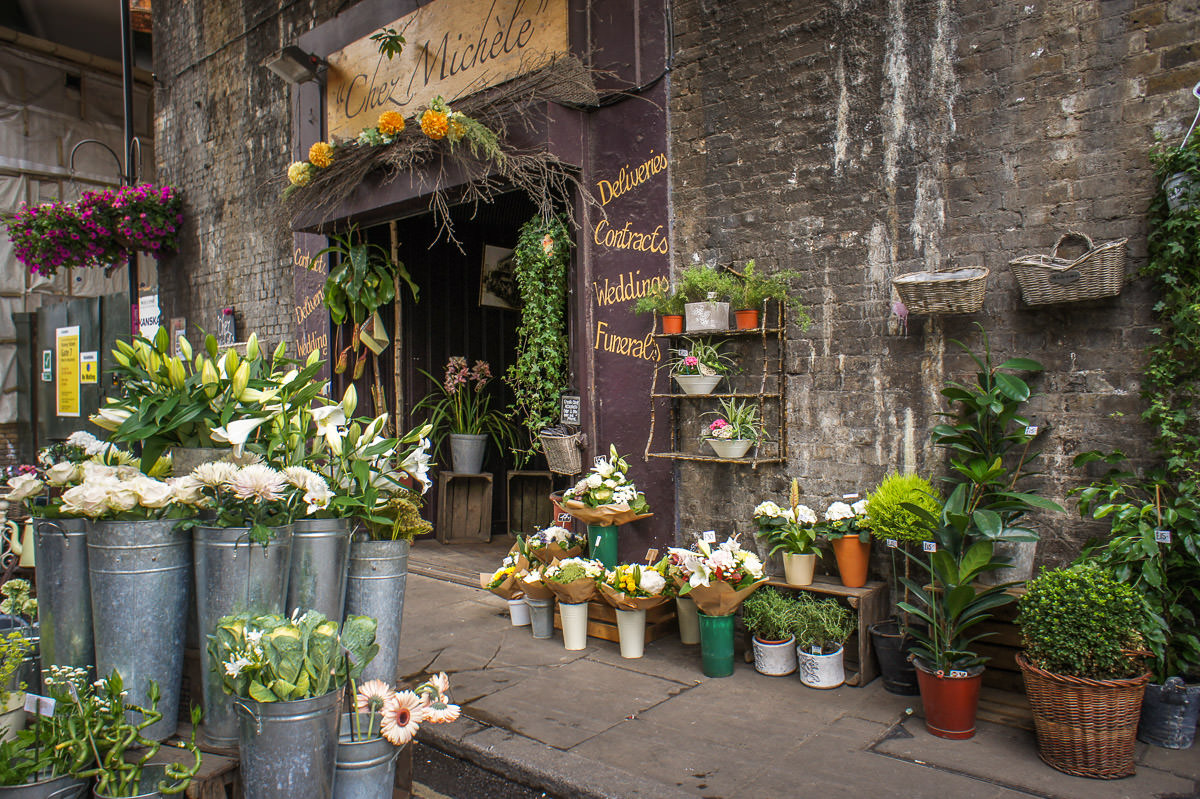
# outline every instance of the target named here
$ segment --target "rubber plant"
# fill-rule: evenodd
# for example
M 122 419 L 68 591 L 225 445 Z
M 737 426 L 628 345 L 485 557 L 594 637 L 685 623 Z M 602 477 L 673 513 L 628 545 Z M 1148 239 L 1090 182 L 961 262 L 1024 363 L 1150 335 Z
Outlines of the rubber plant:
M 529 446 L 523 449 L 513 447 L 518 463 L 522 463 L 540 450 L 539 432 L 557 423 L 559 399 L 568 382 L 568 343 L 566 322 L 567 271 L 572 243 L 566 219 L 560 215 L 549 220 L 536 216 L 522 226 L 514 255 L 514 273 L 522 303 L 516 358 L 503 377 L 515 395 L 509 413 L 514 419 L 518 418 L 528 434 Z

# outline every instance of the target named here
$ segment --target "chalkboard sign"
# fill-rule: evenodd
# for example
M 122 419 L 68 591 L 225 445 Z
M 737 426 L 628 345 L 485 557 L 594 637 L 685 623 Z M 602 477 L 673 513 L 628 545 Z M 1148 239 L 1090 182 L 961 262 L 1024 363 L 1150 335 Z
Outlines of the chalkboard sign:
M 581 398 L 577 395 L 563 395 L 560 399 L 560 420 L 562 424 L 577 427 L 581 425 Z

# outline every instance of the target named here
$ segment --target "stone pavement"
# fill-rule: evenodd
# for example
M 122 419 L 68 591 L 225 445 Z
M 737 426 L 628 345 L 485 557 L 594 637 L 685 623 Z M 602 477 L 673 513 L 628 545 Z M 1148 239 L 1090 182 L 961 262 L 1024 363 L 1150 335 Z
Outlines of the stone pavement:
M 714 680 L 701 674 L 698 647 L 683 647 L 674 636 L 648 645 L 644 659 L 622 660 L 616 644 L 590 638 L 585 651 L 566 652 L 560 637 L 533 640 L 528 627 L 511 627 L 504 601 L 483 590 L 413 572 L 409 576 L 402 633 L 401 678 L 436 670 L 450 673 L 454 699 L 464 707 L 464 718 L 450 725 L 425 725 L 421 741 L 558 797 L 687 797 L 784 799 L 809 796 L 1013 799 L 1030 796 L 1069 799 L 1131 799 L 1200 797 L 1200 748 L 1177 752 L 1139 745 L 1138 774 L 1126 780 L 1100 781 L 1069 777 L 1039 761 L 1031 732 L 982 722 L 974 739 L 962 742 L 943 741 L 924 732 L 919 698 L 888 695 L 877 680 L 865 687 L 819 691 L 802 686 L 797 676 L 766 678 L 738 657 L 734 676 Z M 471 570 L 497 560 L 482 550 L 461 556 Z M 416 571 L 428 571 L 419 551 L 413 551 Z

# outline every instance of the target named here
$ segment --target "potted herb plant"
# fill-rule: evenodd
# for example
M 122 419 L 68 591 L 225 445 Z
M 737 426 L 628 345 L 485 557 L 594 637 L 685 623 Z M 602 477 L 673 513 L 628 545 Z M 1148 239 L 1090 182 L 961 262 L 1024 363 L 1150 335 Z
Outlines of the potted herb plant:
M 721 269 L 700 264 L 693 264 L 683 269 L 679 276 L 679 290 L 686 300 L 684 308 L 687 333 L 724 331 L 729 329 L 730 309 L 729 299 L 736 288 L 736 282 L 733 276 Z
M 732 358 L 720 351 L 721 341 L 715 344 L 709 339 L 694 339 L 684 338 L 682 347 L 671 350 L 672 357 L 669 363 L 669 369 L 672 376 L 686 394 L 693 395 L 710 394 L 724 375 L 732 369 Z
M 872 536 L 886 546 L 890 557 L 890 593 L 893 603 L 910 599 L 899 580 L 902 571 L 904 577 L 912 577 L 912 565 L 922 563 L 900 554 L 901 565 L 897 563 L 897 551 L 906 552 L 922 542 L 932 540 L 932 528 L 926 520 L 908 509 L 909 504 L 921 507 L 932 517 L 940 512 L 940 501 L 929 481 L 919 475 L 892 473 L 887 476 L 867 499 L 866 524 Z M 905 622 L 891 618 L 871 625 L 870 630 L 885 690 L 899 695 L 916 695 L 919 691 L 915 669 L 908 657 L 911 640 L 904 633 Z
M 757 506 L 754 511 L 754 518 L 758 528 L 757 535 L 765 540 L 771 548 L 768 556 L 782 551 L 785 579 L 789 585 L 806 586 L 812 583 L 816 560 L 820 553 L 817 544 L 818 539 L 817 516 L 812 509 L 799 503 L 799 482 L 793 477 L 790 494 L 790 507 L 786 510 L 780 508 L 776 503 L 768 501 Z
M 758 328 L 760 323 L 760 313 L 765 303 L 769 300 L 785 303 L 795 313 L 795 321 L 805 330 L 811 322 L 800 300 L 789 292 L 788 281 L 800 277 L 800 273 L 793 270 L 785 270 L 766 275 L 758 271 L 754 259 L 750 259 L 746 264 L 738 278 L 731 286 L 730 302 L 734 311 L 737 329 L 742 330 Z
M 719 401 L 720 411 L 704 414 L 717 417 L 707 425 L 702 436 L 719 458 L 734 459 L 743 457 L 753 447 L 766 437 L 758 406 L 748 401 L 734 398 L 724 398 Z
M 836 688 L 845 682 L 844 662 L 844 644 L 857 628 L 854 612 L 842 606 L 834 598 L 817 599 L 802 591 L 795 601 L 792 630 L 795 637 L 797 654 L 802 683 L 809 687 L 825 689 Z
M 1068 568 L 1046 571 L 1028 583 L 1017 620 L 1026 649 L 1017 655 L 1033 713 L 1040 757 L 1055 769 L 1077 776 L 1110 779 L 1133 775 L 1137 728 L 1143 695 L 1150 676 L 1142 664 L 1142 629 L 1148 621 L 1143 601 L 1136 589 L 1096 564 L 1081 563 Z
M 769 587 L 754 593 L 742 605 L 742 619 L 748 633 L 752 635 L 755 664 L 757 672 L 770 676 L 783 676 L 796 672 L 797 658 L 793 631 L 796 621 L 796 602 Z
M 821 535 L 830 541 L 835 557 L 841 582 L 848 587 L 861 587 L 867 583 L 870 553 L 870 532 L 865 518 L 867 500 L 859 500 L 851 504 L 836 500 L 826 509 L 821 527 Z
M 655 285 L 647 294 L 633 302 L 633 312 L 639 314 L 655 313 L 662 319 L 662 334 L 667 335 L 677 335 L 683 332 L 686 298 L 682 292 L 672 289 L 664 279 Z
M 435 385 L 435 391 L 421 399 L 413 408 L 414 415 L 425 411 L 432 426 L 434 450 L 440 450 L 442 441 L 449 435 L 452 462 L 454 471 L 461 474 L 480 474 L 489 438 L 503 450 L 513 445 L 513 428 L 502 412 L 491 407 L 491 395 L 485 390 L 492 377 L 489 363 L 477 360 L 471 368 L 463 356 L 450 357 L 445 369 L 444 379 L 440 381 L 428 372 L 418 370 Z

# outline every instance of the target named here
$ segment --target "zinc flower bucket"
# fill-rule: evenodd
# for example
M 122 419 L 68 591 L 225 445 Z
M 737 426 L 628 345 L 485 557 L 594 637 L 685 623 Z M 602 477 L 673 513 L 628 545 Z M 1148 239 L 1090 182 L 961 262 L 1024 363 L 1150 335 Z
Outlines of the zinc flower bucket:
M 734 653 L 733 628 L 734 614 L 714 616 L 698 611 L 701 644 L 702 670 L 705 675 L 711 677 L 723 677 L 732 676 L 734 669 Z
M 290 614 L 295 609 L 316 610 L 328 618 L 340 624 L 343 618 L 350 547 L 350 519 L 298 519 L 293 524 L 290 565 L 285 611 Z
M 354 541 L 350 547 L 350 563 L 345 608 L 346 615 L 364 615 L 378 620 L 376 640 L 380 651 L 366 664 L 361 680 L 379 679 L 390 684 L 395 681 L 399 660 L 401 627 L 408 570 L 406 565 L 411 543 L 405 540 L 390 541 Z
M 240 765 L 245 799 L 328 799 L 333 795 L 334 779 L 337 758 L 339 718 L 344 691 L 342 687 L 318 697 L 293 701 L 262 703 L 240 697 L 235 700 L 239 723 Z
M 38 564 L 38 613 L 41 635 L 40 648 L 43 667 L 54 665 L 86 668 L 95 664 L 90 586 L 88 567 L 87 532 L 91 524 L 86 518 L 34 519 L 35 543 Z
M 89 794 L 90 780 L 76 778 L 69 775 L 55 777 L 51 777 L 28 784 L 13 786 L 0 786 L 0 797 L 7 799 L 82 799 Z
M 549 639 L 553 637 L 553 626 L 554 599 L 535 599 L 527 596 L 524 600 L 529 607 L 531 619 L 532 637 L 538 639 Z
M 358 741 L 352 739 L 354 713 L 344 713 L 341 717 L 334 782 L 333 799 L 392 799 L 397 757 L 404 748 L 394 745 L 380 735 Z
M 587 631 L 589 602 L 577 603 L 559 602 L 558 606 L 561 618 L 564 644 L 566 650 L 577 651 L 585 649 L 587 644 Z
M 614 525 L 599 526 L 588 524 L 588 541 L 590 557 L 600 561 L 609 570 L 616 568 L 618 557 L 618 527 Z

